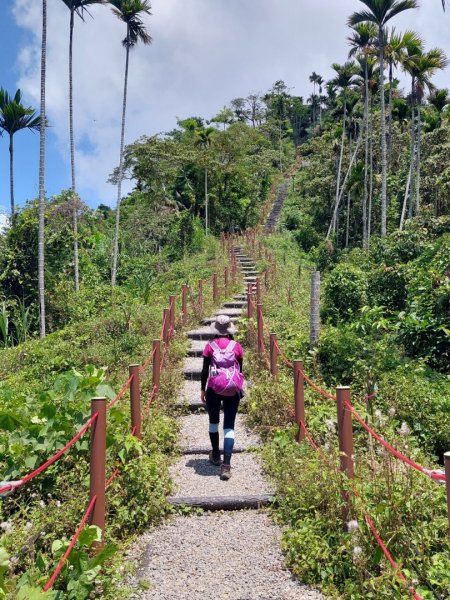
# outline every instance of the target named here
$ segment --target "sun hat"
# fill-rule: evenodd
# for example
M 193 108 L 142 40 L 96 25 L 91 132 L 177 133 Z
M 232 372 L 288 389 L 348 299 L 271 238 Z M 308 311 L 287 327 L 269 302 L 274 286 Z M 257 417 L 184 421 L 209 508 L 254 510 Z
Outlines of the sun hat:
M 232 335 L 236 333 L 236 329 L 229 316 L 224 314 L 220 314 L 215 317 L 215 321 L 211 322 L 211 331 L 219 335 Z

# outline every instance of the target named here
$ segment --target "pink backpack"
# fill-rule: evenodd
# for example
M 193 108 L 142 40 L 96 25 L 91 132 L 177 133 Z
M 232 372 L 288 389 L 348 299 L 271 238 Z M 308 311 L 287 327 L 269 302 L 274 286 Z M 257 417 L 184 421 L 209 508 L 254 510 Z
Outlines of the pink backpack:
M 226 396 L 233 396 L 243 389 L 244 379 L 234 352 L 236 342 L 231 339 L 226 348 L 221 349 L 215 341 L 211 341 L 210 345 L 213 351 L 208 382 L 208 387 L 219 395 Z

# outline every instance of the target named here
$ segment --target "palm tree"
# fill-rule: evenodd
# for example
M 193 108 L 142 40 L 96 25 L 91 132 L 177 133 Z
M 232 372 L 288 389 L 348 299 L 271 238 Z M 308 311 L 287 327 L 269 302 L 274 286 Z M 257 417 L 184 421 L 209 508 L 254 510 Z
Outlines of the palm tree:
M 318 99 L 319 105 L 319 120 L 320 126 L 322 123 L 322 95 L 323 87 L 322 87 L 325 82 L 322 76 L 318 75 L 317 76 L 316 82 L 319 87 L 319 95 Z
M 411 92 L 410 96 L 411 112 L 410 150 L 410 164 L 408 172 L 402 211 L 400 221 L 400 229 L 402 229 L 405 216 L 405 212 L 409 197 L 409 216 L 412 217 L 413 211 L 414 168 L 416 143 L 415 138 L 415 94 L 416 90 L 415 86 L 416 78 L 415 74 L 418 57 L 423 54 L 423 42 L 419 39 L 410 38 L 406 46 L 402 58 L 402 67 L 404 71 L 410 74 L 411 78 Z
M 45 267 L 45 257 L 44 252 L 45 232 L 44 228 L 45 224 L 45 147 L 46 125 L 46 110 L 45 106 L 46 94 L 46 47 L 47 25 L 47 0 L 42 0 L 42 32 L 41 55 L 41 85 L 40 90 L 41 94 L 40 103 L 40 149 L 39 172 L 39 218 L 38 241 L 38 288 L 40 315 L 40 338 L 46 337 L 45 293 L 45 283 L 44 279 Z
M 382 180 L 381 201 L 381 233 L 382 237 L 386 237 L 387 227 L 387 155 L 386 132 L 386 124 L 384 86 L 384 55 L 386 40 L 385 28 L 388 22 L 397 15 L 409 9 L 417 8 L 418 4 L 417 0 L 359 0 L 369 9 L 353 13 L 349 19 L 349 24 L 351 27 L 363 22 L 373 22 L 378 28 L 378 39 L 380 70 L 381 127 Z
M 421 106 L 425 88 L 431 91 L 434 89 L 431 78 L 437 70 L 444 69 L 448 64 L 448 60 L 443 49 L 435 48 L 417 58 L 416 69 L 415 73 L 416 85 L 415 96 L 417 100 L 417 114 L 418 120 L 417 143 L 417 150 L 416 183 L 415 187 L 416 197 L 416 214 L 419 214 L 420 207 L 421 162 Z
M 22 98 L 21 91 L 17 90 L 13 98 L 4 90 L 0 88 L 0 128 L 9 134 L 10 172 L 10 191 L 11 217 L 13 220 L 15 212 L 14 191 L 14 148 L 13 144 L 14 134 L 23 129 L 27 129 L 35 131 L 40 130 L 40 117 L 36 116 L 36 112 L 33 108 L 24 106 L 21 102 Z
M 336 72 L 337 76 L 333 79 L 333 83 L 342 90 L 343 116 L 341 140 L 340 155 L 338 167 L 336 190 L 335 204 L 333 216 L 329 229 L 335 231 L 336 225 L 336 217 L 340 195 L 340 187 L 345 140 L 346 130 L 347 106 L 347 94 L 348 90 L 353 83 L 356 72 L 356 65 L 352 62 L 347 62 L 342 65 L 335 63 L 331 66 Z
M 88 12 L 88 7 L 95 4 L 104 4 L 106 0 L 63 0 L 64 4 L 70 9 L 69 48 L 69 123 L 70 145 L 71 169 L 72 211 L 74 242 L 74 266 L 75 288 L 77 292 L 79 289 L 79 270 L 78 247 L 78 206 L 76 190 L 75 165 L 74 135 L 73 118 L 73 38 L 75 19 L 76 14 L 84 21 L 85 12 Z
M 199 128 L 196 133 L 197 133 L 197 139 L 195 143 L 198 147 L 202 148 L 205 152 L 204 182 L 205 196 L 205 234 L 208 235 L 208 170 L 208 166 L 207 162 L 206 155 L 207 150 L 211 147 L 212 142 L 212 138 L 216 131 L 213 127 L 208 127 L 206 128 Z
M 314 84 L 313 85 L 313 96 L 316 96 L 316 86 L 321 78 L 322 77 L 315 72 L 313 72 L 309 77 L 309 81 Z M 312 116 L 313 118 L 313 123 L 315 126 L 316 120 L 316 118 L 315 105 L 312 106 L 313 112 Z
M 118 176 L 118 184 L 115 228 L 111 282 L 112 286 L 116 285 L 119 245 L 120 210 L 121 192 L 121 187 L 123 175 L 124 136 L 125 130 L 128 76 L 129 64 L 129 57 L 130 49 L 136 45 L 139 41 L 147 45 L 152 42 L 152 38 L 148 33 L 142 20 L 142 16 L 151 14 L 151 5 L 149 0 L 109 0 L 114 14 L 127 25 L 126 37 L 123 42 L 126 52 L 122 114 L 121 131 L 120 152 Z
M 422 38 L 416 33 L 409 30 L 402 34 L 396 33 L 395 28 L 392 28 L 385 50 L 385 53 L 389 67 L 389 124 L 388 143 L 389 165 L 391 168 L 392 154 L 393 120 L 393 69 L 397 67 L 399 63 L 402 63 L 403 57 L 405 52 L 408 47 L 421 47 L 423 43 Z
M 428 102 L 436 108 L 439 113 L 441 113 L 445 107 L 450 103 L 450 94 L 449 90 L 444 88 L 445 89 L 437 89 L 432 92 L 428 98 Z
M 359 62 L 364 72 L 364 121 L 365 143 L 364 180 L 363 209 L 363 248 L 367 250 L 367 211 L 368 197 L 369 151 L 369 85 L 368 64 L 369 56 L 373 53 L 375 40 L 377 33 L 376 26 L 372 23 L 360 23 L 353 28 L 352 35 L 348 38 L 351 48 L 349 53 L 349 57 L 360 55 Z

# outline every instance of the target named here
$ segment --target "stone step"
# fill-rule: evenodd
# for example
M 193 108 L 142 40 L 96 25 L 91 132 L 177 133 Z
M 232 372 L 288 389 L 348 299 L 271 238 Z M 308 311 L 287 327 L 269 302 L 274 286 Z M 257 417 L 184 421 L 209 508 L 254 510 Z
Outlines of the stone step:
M 189 455 L 209 455 L 210 451 L 211 451 L 211 447 L 189 447 L 182 450 L 182 454 L 186 456 Z M 233 454 L 238 453 L 253 451 L 253 448 L 247 448 L 235 445 L 233 449 Z
M 197 329 L 189 331 L 187 335 L 189 339 L 194 340 L 203 340 L 208 341 L 206 340 L 214 339 L 213 338 L 215 334 L 211 332 L 211 330 L 209 326 L 203 326 L 205 327 L 200 327 Z
M 230 511 L 254 509 L 256 510 L 267 506 L 274 503 L 274 496 L 271 494 L 254 494 L 252 495 L 224 496 L 207 496 L 203 497 L 179 496 L 174 496 L 168 497 L 168 502 L 174 506 L 186 506 L 198 508 L 209 511 L 221 510 L 222 511 Z
M 191 345 L 188 351 L 187 356 L 190 357 L 198 357 L 202 356 L 202 355 L 205 345 L 206 342 L 199 340 L 191 340 Z
M 239 308 L 231 309 L 231 308 L 227 310 L 237 310 L 240 312 L 236 313 L 229 314 L 228 311 L 221 312 L 218 314 L 224 314 L 230 316 L 233 322 L 234 321 L 235 321 L 241 317 L 243 313 L 243 311 Z M 209 325 L 215 321 L 216 321 L 218 315 L 214 315 L 216 316 L 209 317 L 203 320 L 203 324 L 205 325 Z
M 242 300 L 237 300 L 235 301 L 229 302 L 224 304 L 225 307 L 230 308 L 242 308 L 246 306 L 246 301 Z
M 190 380 L 198 381 L 201 379 L 201 375 L 203 363 L 203 359 L 200 357 L 189 357 L 184 359 L 184 368 L 183 370 L 184 374 L 184 378 Z

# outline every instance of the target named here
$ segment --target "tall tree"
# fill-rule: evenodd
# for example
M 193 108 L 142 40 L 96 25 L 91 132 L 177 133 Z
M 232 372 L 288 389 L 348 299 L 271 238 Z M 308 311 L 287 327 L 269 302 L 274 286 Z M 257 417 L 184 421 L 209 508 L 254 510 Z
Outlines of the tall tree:
M 74 268 L 75 290 L 79 291 L 79 273 L 78 238 L 78 201 L 76 189 L 74 129 L 73 122 L 73 41 L 75 18 L 77 14 L 84 22 L 85 13 L 88 13 L 88 7 L 95 4 L 105 4 L 105 0 L 62 0 L 68 8 L 70 12 L 69 39 L 69 124 L 70 146 L 71 172 L 72 208 L 72 214 L 74 241 L 73 240 L 74 250 Z
M 333 83 L 341 90 L 343 106 L 343 115 L 341 141 L 336 187 L 335 203 L 333 216 L 329 231 L 336 231 L 336 218 L 340 196 L 340 188 L 345 141 L 346 133 L 347 109 L 347 94 L 348 90 L 354 82 L 354 78 L 356 74 L 356 65 L 352 62 L 347 62 L 342 65 L 335 63 L 332 66 L 336 73 L 336 77 L 333 79 Z
M 389 21 L 399 14 L 410 9 L 417 8 L 418 4 L 417 0 L 359 0 L 369 9 L 353 13 L 349 19 L 349 25 L 352 27 L 363 22 L 373 22 L 378 28 L 378 39 L 380 70 L 381 141 L 382 169 L 381 210 L 381 235 L 385 238 L 387 231 L 387 154 L 386 131 L 385 91 L 384 86 L 384 57 L 386 41 L 386 26 Z
M 205 230 L 206 236 L 208 233 L 209 226 L 208 219 L 208 171 L 207 150 L 211 147 L 212 141 L 213 136 L 216 131 L 213 127 L 209 127 L 205 128 L 197 129 L 197 134 L 196 145 L 204 150 L 205 154 L 204 155 L 205 160 L 204 167 L 204 182 L 205 204 Z
M 124 155 L 124 142 L 126 118 L 127 93 L 130 49 L 140 41 L 146 45 L 151 43 L 152 39 L 145 27 L 142 17 L 145 15 L 151 15 L 151 5 L 149 0 L 110 0 L 110 4 L 113 6 L 112 11 L 118 18 L 126 24 L 126 36 L 122 43 L 126 51 L 122 113 L 120 146 L 119 165 L 117 189 L 116 219 L 114 241 L 111 280 L 111 285 L 116 286 L 119 247 L 120 217 L 121 186 L 123 177 Z
M 349 43 L 351 48 L 349 54 L 350 57 L 357 55 L 359 63 L 363 71 L 364 87 L 364 123 L 365 145 L 364 180 L 362 214 L 363 212 L 363 248 L 367 250 L 367 242 L 368 238 L 367 227 L 367 210 L 369 189 L 368 188 L 369 166 L 369 78 L 368 63 L 370 55 L 373 53 L 375 40 L 377 33 L 376 26 L 372 23 L 360 23 L 353 28 L 353 32 L 348 38 Z
M 423 44 L 420 39 L 410 38 L 407 42 L 402 58 L 402 67 L 404 71 L 410 74 L 411 78 L 411 91 L 410 95 L 411 115 L 410 142 L 410 163 L 405 190 L 404 200 L 400 220 L 400 228 L 402 230 L 409 198 L 409 216 L 412 217 L 413 213 L 414 168 L 415 162 L 416 139 L 415 124 L 415 116 L 416 72 L 416 67 L 418 59 L 423 53 Z
M 15 211 L 14 190 L 14 147 L 13 142 L 15 133 L 21 130 L 26 129 L 37 131 L 40 129 L 40 117 L 36 116 L 36 112 L 34 108 L 24 106 L 21 101 L 22 99 L 21 91 L 17 90 L 13 98 L 4 90 L 0 88 L 0 129 L 3 129 L 9 136 L 10 170 L 10 193 L 11 217 L 14 218 Z
M 47 27 L 47 0 L 42 0 L 42 31 L 41 54 L 40 112 L 40 147 L 39 170 L 39 215 L 38 238 L 38 289 L 39 301 L 40 333 L 41 338 L 45 337 L 46 333 L 45 292 L 45 282 L 44 278 L 45 272 L 44 238 L 45 234 L 44 228 L 45 224 L 45 158 L 46 114 L 46 49 Z
M 416 86 L 415 95 L 417 103 L 417 140 L 416 179 L 415 186 L 416 200 L 415 205 L 416 215 L 420 210 L 420 196 L 421 174 L 421 131 L 422 127 L 421 118 L 421 106 L 426 88 L 430 91 L 434 89 L 431 79 L 437 70 L 444 69 L 448 64 L 448 60 L 443 50 L 436 48 L 416 58 L 415 74 Z
M 389 104 L 388 119 L 389 123 L 388 130 L 388 144 L 389 166 L 391 169 L 392 155 L 393 121 L 393 69 L 403 62 L 404 54 L 408 47 L 421 47 L 423 42 L 420 36 L 413 31 L 407 31 L 403 33 L 397 33 L 393 27 L 386 44 L 385 52 L 389 68 Z

